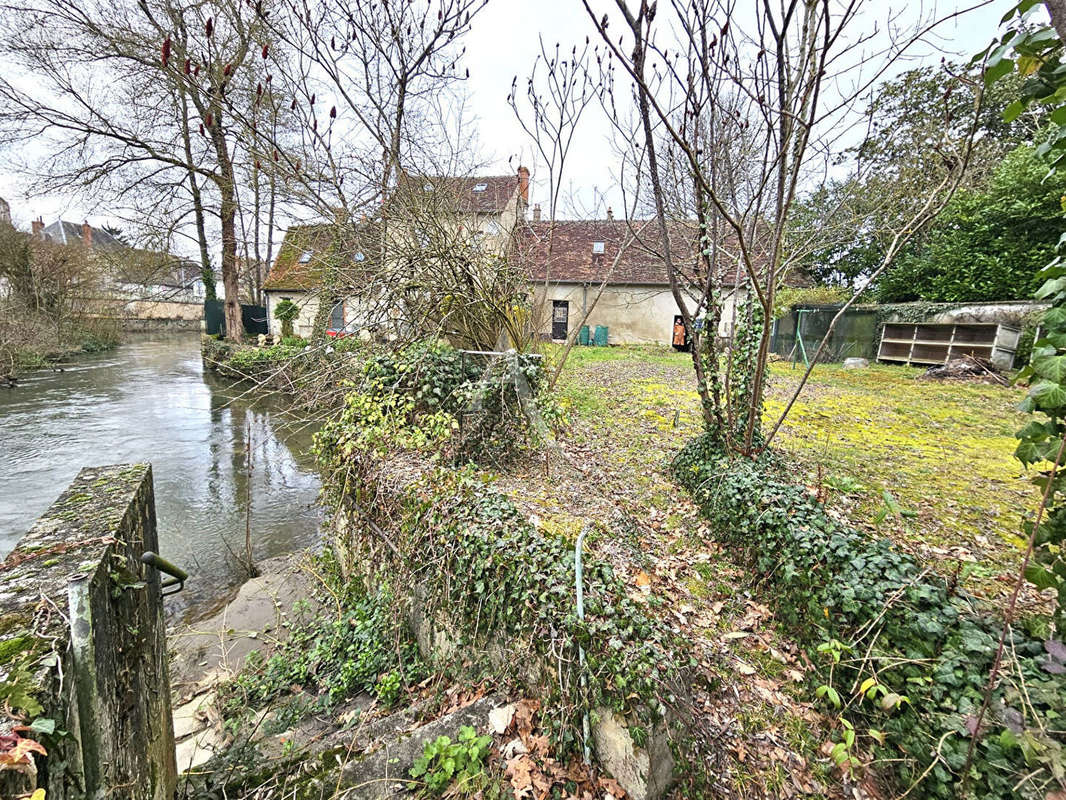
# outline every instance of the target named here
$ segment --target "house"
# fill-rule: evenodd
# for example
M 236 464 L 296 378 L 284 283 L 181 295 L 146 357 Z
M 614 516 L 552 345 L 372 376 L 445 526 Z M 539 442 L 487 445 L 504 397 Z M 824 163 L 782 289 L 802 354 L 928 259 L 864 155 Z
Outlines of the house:
M 88 247 L 97 258 L 105 278 L 104 284 L 108 295 L 133 300 L 199 304 L 203 302 L 206 292 L 199 266 L 192 261 L 160 251 L 133 247 L 107 231 L 90 225 L 87 221 L 80 224 L 60 219 L 48 225 L 39 217 L 31 225 L 32 236 L 55 244 Z
M 529 172 L 520 167 L 516 175 L 466 178 L 402 175 L 385 208 L 386 234 L 378 227 L 363 247 L 348 244 L 338 249 L 333 237 L 346 226 L 328 223 L 290 227 L 264 288 L 272 334 L 281 332 L 273 313 L 279 301 L 289 298 L 301 308 L 293 332 L 307 337 L 313 330 L 321 295 L 329 295 L 332 308 L 328 330 L 383 330 L 392 323 L 389 319 L 371 319 L 375 275 L 371 254 L 384 253 L 388 268 L 380 274 L 403 274 L 403 264 L 434 263 L 452 244 L 462 249 L 472 236 L 490 252 L 512 260 L 528 273 L 535 331 L 546 338 L 565 339 L 581 322 L 603 283 L 605 288 L 585 324 L 607 327 L 610 344 L 672 344 L 679 312 L 669 285 L 659 227 L 655 220 L 617 220 L 610 214 L 602 220 L 541 221 L 538 206 L 527 222 Z M 721 277 L 724 292 L 719 335 L 732 336 L 736 305 L 747 293 L 748 279 L 738 264 Z M 697 265 L 700 250 L 695 222 L 672 221 L 669 225 L 672 254 L 680 269 Z M 322 268 L 331 263 L 335 275 L 327 291 Z M 799 276 L 785 281 L 789 285 L 806 285 Z M 346 271 L 359 264 L 353 277 Z M 721 246 L 729 251 L 728 239 Z
M 510 247 L 516 226 L 525 219 L 529 187 L 529 169 L 520 166 L 515 174 L 466 177 L 401 174 L 385 206 L 383 219 L 351 225 L 335 222 L 295 225 L 288 229 L 263 288 L 271 334 L 280 335 L 282 323 L 273 316 L 278 303 L 288 298 L 301 309 L 292 327 L 295 334 L 305 337 L 312 335 L 322 296 L 330 296 L 329 331 L 381 330 L 390 324 L 385 311 L 373 304 L 375 265 L 381 263 L 382 253 L 395 265 L 423 257 L 462 238 L 475 239 L 483 250 L 503 255 Z
M 336 223 L 317 223 L 291 226 L 287 231 L 274 264 L 262 286 L 270 334 L 281 335 L 281 323 L 274 314 L 278 304 L 285 300 L 293 301 L 299 308 L 299 314 L 293 322 L 293 333 L 306 338 L 312 334 L 323 295 L 330 294 L 332 302 L 328 330 L 354 329 L 360 321 L 369 326 L 379 321 L 365 318 L 368 304 L 360 300 L 369 290 L 380 244 L 376 228 L 365 223 L 353 226 Z
M 659 223 L 654 219 L 625 221 L 613 218 L 609 209 L 607 219 L 541 221 L 535 207 L 533 220 L 521 228 L 516 245 L 519 256 L 527 263 L 533 285 L 535 317 L 539 335 L 558 340 L 565 339 L 581 321 L 592 306 L 586 325 L 607 327 L 610 344 L 672 344 L 679 311 L 669 284 Z M 735 323 L 735 307 L 747 295 L 747 276 L 738 264 L 726 269 L 720 280 L 724 290 L 719 335 L 730 337 Z M 696 223 L 671 220 L 668 230 L 672 257 L 679 270 L 696 263 L 700 255 Z M 789 285 L 806 285 L 800 275 L 786 280 Z M 603 293 L 592 307 L 602 284 Z M 722 246 L 728 251 L 728 240 Z
M 81 248 L 88 252 L 94 276 L 89 294 L 82 298 L 96 316 L 116 319 L 127 329 L 181 328 L 198 329 L 203 316 L 203 305 L 206 293 L 201 271 L 197 263 L 164 251 L 131 246 L 106 230 L 90 225 L 87 221 L 80 224 L 60 219 L 48 225 L 39 217 L 31 222 L 31 238 L 61 247 Z

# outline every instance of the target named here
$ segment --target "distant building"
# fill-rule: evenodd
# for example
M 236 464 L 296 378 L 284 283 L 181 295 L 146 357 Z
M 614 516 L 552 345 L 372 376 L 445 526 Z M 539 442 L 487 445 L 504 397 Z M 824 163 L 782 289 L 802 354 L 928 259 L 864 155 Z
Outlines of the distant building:
M 372 281 L 381 247 L 380 230 L 373 222 L 354 227 L 348 241 L 336 242 L 338 232 L 347 228 L 332 222 L 291 226 L 285 236 L 263 288 L 271 334 L 280 334 L 280 323 L 273 315 L 278 303 L 289 299 L 301 308 L 292 328 L 298 336 L 311 336 L 318 312 L 325 264 L 342 263 L 343 285 L 333 287 L 328 331 L 378 330 L 384 323 L 375 304 L 366 302 L 366 286 Z M 408 258 L 411 254 L 409 245 L 397 245 L 397 241 L 418 235 L 420 225 L 438 226 L 443 219 L 456 228 L 452 233 L 474 235 L 487 250 L 503 255 L 511 245 L 516 228 L 524 222 L 527 213 L 530 173 L 524 165 L 510 175 L 482 176 L 430 176 L 401 173 L 386 206 L 391 230 L 387 247 L 391 258 Z
M 606 326 L 610 344 L 674 344 L 680 313 L 670 287 L 659 224 L 656 219 L 625 220 L 613 218 L 608 208 L 608 219 L 541 221 L 538 207 L 534 209 L 532 221 L 520 226 L 516 232 L 516 253 L 530 273 L 538 316 L 534 321 L 538 335 L 560 341 L 568 337 L 590 309 L 586 323 L 589 327 Z M 733 264 L 719 277 L 721 313 L 718 335 L 732 337 L 737 306 L 747 296 L 749 280 L 741 265 L 735 242 L 727 240 L 721 245 L 724 252 L 733 254 Z M 680 270 L 691 270 L 700 260 L 698 228 L 694 222 L 671 220 L 667 226 L 673 260 Z M 807 276 L 796 272 L 785 277 L 785 286 L 810 286 Z M 604 291 L 593 306 L 602 285 Z
M 8 225 L 12 225 L 10 206 L 6 200 L 0 197 L 0 222 Z
M 199 266 L 189 260 L 163 252 L 132 247 L 101 228 L 90 225 L 87 221 L 80 224 L 60 219 L 48 225 L 39 217 L 30 224 L 34 237 L 62 245 L 87 247 L 101 257 L 101 262 L 109 277 L 108 283 L 111 293 L 118 297 L 184 303 L 202 303 L 206 293 Z
M 128 246 L 103 230 L 92 226 L 86 221 L 79 225 L 68 221 L 58 220 L 46 226 L 40 217 L 32 223 L 32 231 L 35 236 L 60 244 L 67 245 L 81 244 L 95 249 L 114 250 L 128 249 Z

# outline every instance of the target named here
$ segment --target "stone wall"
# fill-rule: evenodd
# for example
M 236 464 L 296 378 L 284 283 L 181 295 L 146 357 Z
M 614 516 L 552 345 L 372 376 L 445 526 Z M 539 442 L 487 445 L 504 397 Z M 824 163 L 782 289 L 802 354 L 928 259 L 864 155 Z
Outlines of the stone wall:
M 36 740 L 47 752 L 22 759 L 19 770 L 0 770 L 0 798 L 17 797 L 41 787 L 49 800 L 97 797 L 161 800 L 173 798 L 176 776 L 164 625 L 159 573 L 140 564 L 144 550 L 158 550 L 151 466 L 142 464 L 85 468 L 0 565 L 0 692 L 14 699 L 10 713 L 0 713 L 0 746 L 9 750 L 13 735 Z M 29 729 L 15 731 L 16 714 Z
M 914 313 L 906 313 L 911 309 L 921 309 L 923 322 L 932 323 L 995 323 L 1022 328 L 1029 322 L 1035 319 L 1036 315 L 1048 308 L 1049 304 L 1029 301 L 1007 301 L 995 303 L 962 303 L 944 304 L 922 303 L 894 304 L 880 307 L 886 311 L 885 322 L 910 322 Z

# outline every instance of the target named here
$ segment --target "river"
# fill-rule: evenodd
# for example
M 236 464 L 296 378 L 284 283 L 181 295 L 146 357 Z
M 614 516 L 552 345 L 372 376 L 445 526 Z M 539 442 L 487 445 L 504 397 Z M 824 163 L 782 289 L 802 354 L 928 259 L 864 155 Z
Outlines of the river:
M 168 615 L 195 614 L 223 600 L 243 577 L 246 523 L 250 523 L 253 557 L 260 559 L 292 551 L 315 542 L 322 517 L 316 502 L 319 484 L 309 452 L 312 431 L 289 422 L 277 402 L 251 400 L 247 387 L 236 387 L 203 372 L 197 335 L 175 335 L 134 339 L 113 351 L 79 359 L 61 372 L 43 371 L 22 376 L 17 389 L 0 389 L 0 557 L 6 555 L 84 466 L 148 461 L 153 468 L 161 554 L 191 573 L 185 589 L 167 600 Z M 249 487 L 246 445 L 251 440 L 251 479 Z

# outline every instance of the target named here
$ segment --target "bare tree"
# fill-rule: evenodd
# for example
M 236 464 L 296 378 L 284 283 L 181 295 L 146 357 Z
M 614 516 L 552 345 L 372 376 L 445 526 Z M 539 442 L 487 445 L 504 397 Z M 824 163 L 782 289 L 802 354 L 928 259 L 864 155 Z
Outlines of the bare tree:
M 934 23 L 924 20 L 904 37 L 897 37 L 880 52 L 869 54 L 870 33 L 855 29 L 865 3 L 855 0 L 836 5 L 823 0 L 790 0 L 741 7 L 735 0 L 691 0 L 661 8 L 656 3 L 615 1 L 613 14 L 596 14 L 588 0 L 582 1 L 602 40 L 632 84 L 641 126 L 648 187 L 664 245 L 663 256 L 673 295 L 693 340 L 693 361 L 707 430 L 727 448 L 750 455 L 766 444 L 760 428 L 772 315 L 776 292 L 791 265 L 784 246 L 789 215 L 798 191 L 812 170 L 823 164 L 848 121 L 847 110 L 907 46 L 922 37 Z M 900 228 L 881 268 L 886 268 L 902 243 L 944 206 L 965 167 L 973 126 L 962 136 L 944 143 L 957 158 L 945 179 L 930 187 L 927 200 Z M 734 312 L 739 323 L 724 351 L 717 337 L 727 286 L 734 275 L 746 285 L 750 299 Z M 670 230 L 670 218 L 691 220 L 699 233 L 695 259 L 679 258 L 676 237 Z M 622 22 L 622 38 L 609 28 L 612 20 Z
M 540 51 L 527 78 L 524 95 L 519 93 L 517 75 L 513 80 L 508 102 L 547 171 L 548 209 L 546 241 L 540 262 L 544 264 L 543 286 L 532 307 L 533 326 L 538 330 L 546 319 L 546 307 L 551 281 L 555 226 L 559 212 L 560 197 L 567 173 L 568 158 L 583 115 L 598 96 L 598 88 L 589 68 L 594 52 L 587 37 L 580 51 L 575 44 L 568 57 L 557 43 L 551 52 L 540 39 Z M 606 280 L 582 319 L 569 335 L 562 354 L 557 361 L 550 383 L 554 386 L 583 325 L 606 285 Z M 615 259 L 615 264 L 622 254 L 621 249 Z M 539 250 L 539 241 L 531 246 Z M 536 238 L 538 233 L 531 230 L 531 236 Z
M 303 203 L 320 218 L 336 220 L 339 226 L 356 227 L 361 219 L 370 218 L 379 237 L 375 262 L 383 264 L 388 232 L 388 199 L 403 169 L 424 170 L 426 158 L 440 141 L 432 116 L 438 99 L 465 76 L 459 72 L 460 41 L 487 0 L 422 0 L 412 3 L 380 3 L 369 0 L 345 0 L 339 3 L 311 4 L 298 0 L 287 0 L 271 14 L 260 9 L 275 38 L 285 46 L 292 57 L 281 70 L 285 84 L 293 89 L 292 108 L 302 121 L 302 169 L 297 159 L 294 171 Z M 322 264 L 319 312 L 314 329 L 315 338 L 323 337 L 333 302 L 343 281 L 333 264 Z M 294 163 L 294 150 L 280 147 L 283 162 Z M 338 241 L 357 233 L 338 231 Z
M 206 217 L 212 202 L 204 194 L 208 185 L 217 204 L 214 210 L 221 233 L 221 270 L 226 292 L 226 327 L 229 338 L 241 336 L 237 274 L 239 177 L 235 159 L 241 120 L 250 117 L 257 96 L 247 90 L 250 69 L 265 73 L 267 31 L 255 10 L 241 4 L 209 3 L 190 5 L 171 1 L 113 4 L 89 1 L 34 0 L 31 4 L 6 5 L 0 31 L 0 48 L 14 69 L 0 79 L 1 127 L 16 139 L 50 142 L 50 153 L 38 170 L 43 188 L 81 189 L 111 202 L 168 211 L 176 226 L 192 215 L 205 284 L 214 289 Z M 18 84 L 32 74 L 37 90 L 27 93 Z M 245 84 L 235 80 L 240 72 Z

